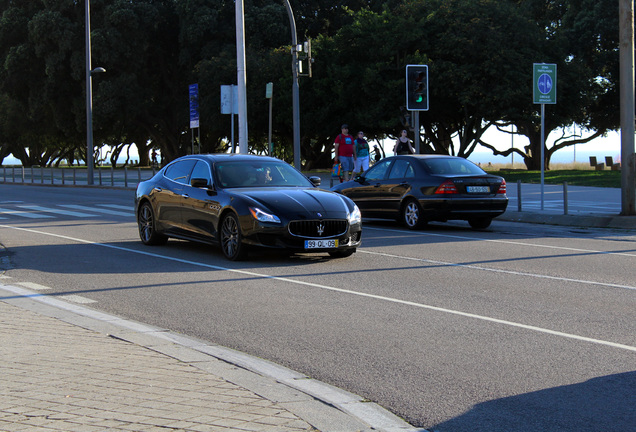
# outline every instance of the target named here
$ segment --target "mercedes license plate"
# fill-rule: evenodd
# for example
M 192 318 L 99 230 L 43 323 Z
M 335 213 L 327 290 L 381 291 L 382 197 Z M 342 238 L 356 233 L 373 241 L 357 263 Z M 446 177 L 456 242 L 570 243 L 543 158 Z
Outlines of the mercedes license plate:
M 490 191 L 490 187 L 488 186 L 469 186 L 468 185 L 467 190 L 469 193 L 489 193 Z
M 338 239 L 332 239 L 330 240 L 305 240 L 305 249 L 317 249 L 338 248 Z

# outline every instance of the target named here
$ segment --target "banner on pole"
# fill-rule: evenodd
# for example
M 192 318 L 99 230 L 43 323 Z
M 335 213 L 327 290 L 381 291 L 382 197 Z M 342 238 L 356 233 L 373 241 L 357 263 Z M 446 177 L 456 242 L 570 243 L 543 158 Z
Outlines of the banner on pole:
M 198 84 L 191 84 L 189 87 L 189 96 L 190 118 L 190 127 L 191 129 L 199 127 L 199 101 Z

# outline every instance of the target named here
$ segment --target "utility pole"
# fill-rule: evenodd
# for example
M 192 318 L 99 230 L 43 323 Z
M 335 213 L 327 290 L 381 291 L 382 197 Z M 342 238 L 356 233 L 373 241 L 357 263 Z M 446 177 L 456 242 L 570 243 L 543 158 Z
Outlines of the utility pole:
M 87 145 L 87 156 L 86 160 L 87 164 L 87 185 L 94 185 L 94 171 L 93 150 L 94 152 L 93 137 L 92 110 L 92 90 L 91 67 L 91 49 L 90 26 L 90 0 L 85 0 L 85 30 L 86 34 L 85 38 L 86 62 L 85 70 L 86 86 L 86 99 Z
M 235 0 L 236 29 L 237 57 L 237 73 L 238 95 L 238 107 L 239 135 L 239 153 L 244 154 L 248 154 L 248 127 L 246 95 L 246 68 L 244 18 L 244 0 Z
M 621 133 L 621 162 L 622 208 L 621 215 L 636 215 L 636 158 L 634 140 L 635 127 L 634 82 L 634 5 L 633 0 L 619 0 L 619 7 L 620 85 L 620 111 Z

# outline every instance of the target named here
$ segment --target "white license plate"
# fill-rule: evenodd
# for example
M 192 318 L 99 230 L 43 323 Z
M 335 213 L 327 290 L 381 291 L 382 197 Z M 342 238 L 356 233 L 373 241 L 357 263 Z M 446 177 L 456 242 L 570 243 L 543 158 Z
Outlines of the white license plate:
M 472 193 L 489 193 L 490 191 L 490 187 L 488 186 L 468 186 L 467 188 L 467 192 Z
M 337 239 L 335 239 L 330 240 L 306 240 L 305 243 L 305 249 L 314 249 L 333 248 L 337 248 L 338 246 L 338 241 Z

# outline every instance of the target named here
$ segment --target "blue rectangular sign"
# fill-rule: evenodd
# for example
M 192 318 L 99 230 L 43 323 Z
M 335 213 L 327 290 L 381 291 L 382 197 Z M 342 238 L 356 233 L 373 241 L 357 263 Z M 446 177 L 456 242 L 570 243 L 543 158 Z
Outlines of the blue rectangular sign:
M 189 96 L 190 118 L 190 128 L 199 128 L 199 103 L 198 84 L 193 84 L 189 86 Z

